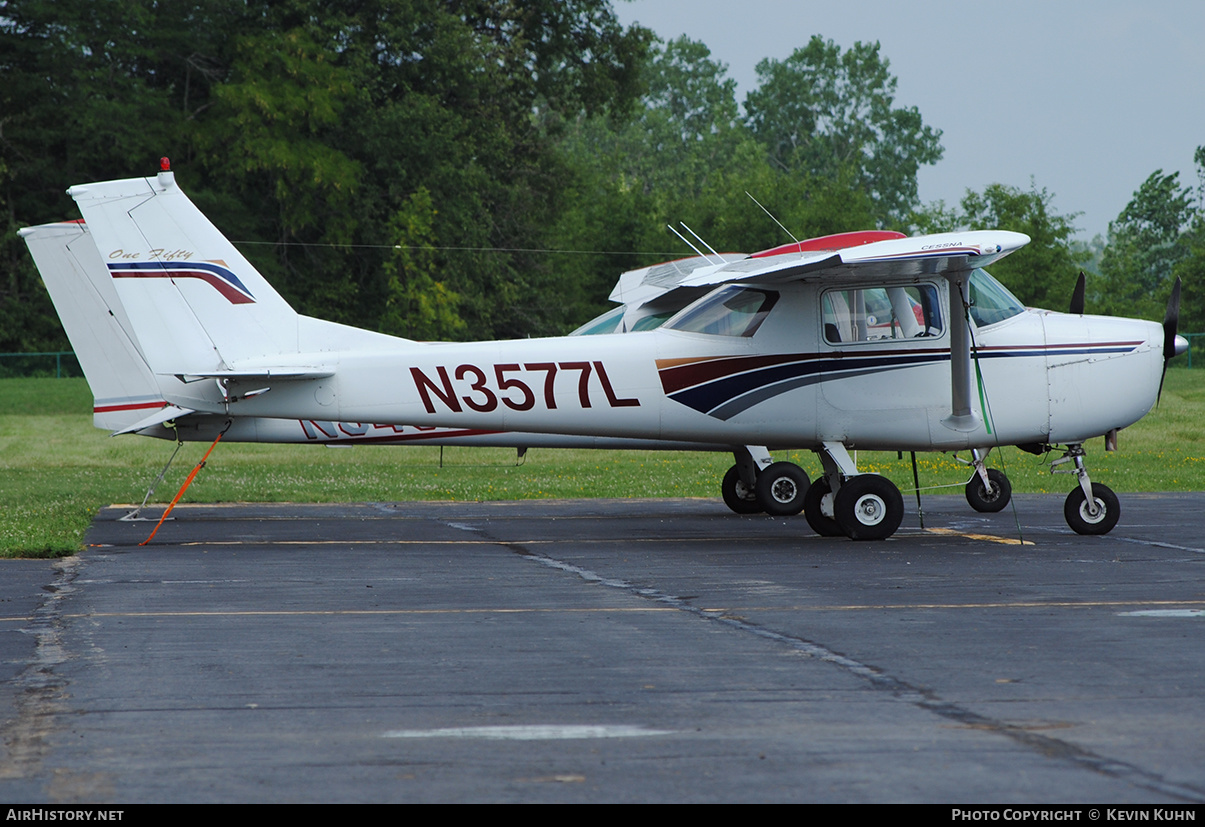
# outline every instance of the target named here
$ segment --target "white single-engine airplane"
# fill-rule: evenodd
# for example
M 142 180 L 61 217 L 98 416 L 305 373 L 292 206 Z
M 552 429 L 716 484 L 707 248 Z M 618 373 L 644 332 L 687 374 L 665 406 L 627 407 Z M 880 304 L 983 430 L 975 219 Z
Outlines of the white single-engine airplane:
M 655 330 L 612 335 L 474 343 L 419 343 L 299 316 L 191 203 L 166 170 L 157 176 L 75 186 L 69 191 L 83 213 L 152 374 L 176 378 L 162 400 L 177 408 L 212 415 L 331 422 L 354 422 L 711 444 L 733 450 L 739 461 L 725 482 L 725 496 L 798 512 L 821 534 L 880 540 L 896 532 L 903 515 L 902 495 L 885 477 L 859 473 L 847 449 L 972 451 L 986 501 L 1000 494 L 980 457 L 994 446 L 1066 447 L 1053 466 L 1070 461 L 1079 480 L 1064 506 L 1068 522 L 1078 533 L 1104 534 L 1118 522 L 1118 498 L 1105 486 L 1089 481 L 1082 443 L 1134 423 L 1154 406 L 1167 360 L 1187 344 L 1175 334 L 1177 298 L 1164 323 L 1027 310 L 982 268 L 1029 242 L 1022 233 L 984 231 L 882 240 L 832 252 L 801 251 L 794 245 L 735 261 L 710 255 L 687 273 L 673 275 L 674 288 L 710 291 Z M 742 446 L 799 447 L 817 452 L 825 472 L 814 484 L 793 463 L 766 463 Z

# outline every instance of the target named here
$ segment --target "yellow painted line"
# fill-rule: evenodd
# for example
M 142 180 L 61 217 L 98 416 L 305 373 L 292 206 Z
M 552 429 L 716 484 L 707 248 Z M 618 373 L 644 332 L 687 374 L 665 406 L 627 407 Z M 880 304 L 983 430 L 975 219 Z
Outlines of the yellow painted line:
M 993 535 L 963 532 L 952 529 L 938 528 L 924 530 L 927 533 L 940 536 L 951 536 L 997 543 L 1015 545 L 1022 545 L 1031 546 L 1036 544 L 1031 541 L 1023 541 L 1017 538 L 1009 538 Z

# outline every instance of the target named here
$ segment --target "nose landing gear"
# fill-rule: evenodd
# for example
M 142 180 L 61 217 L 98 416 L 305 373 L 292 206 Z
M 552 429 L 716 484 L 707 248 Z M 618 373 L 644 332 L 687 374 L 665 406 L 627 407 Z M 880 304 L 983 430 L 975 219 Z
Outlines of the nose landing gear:
M 978 449 L 971 449 L 972 458 L 969 464 L 973 467 L 974 471 L 966 486 L 965 495 L 969 505 L 976 511 L 982 513 L 995 513 L 1004 509 L 1011 500 L 1011 483 L 1001 470 L 985 468 L 985 459 L 991 448 L 982 452 Z
M 1064 504 L 1064 516 L 1069 526 L 1077 533 L 1083 535 L 1105 535 L 1116 526 L 1120 515 L 1120 506 L 1116 494 L 1104 484 L 1091 482 L 1084 463 L 1085 452 L 1081 443 L 1069 444 L 1062 457 L 1051 461 L 1051 473 L 1063 473 L 1076 474 L 1080 485 L 1070 492 Z M 1056 467 L 1069 462 L 1073 462 L 1074 468 L 1064 469 Z

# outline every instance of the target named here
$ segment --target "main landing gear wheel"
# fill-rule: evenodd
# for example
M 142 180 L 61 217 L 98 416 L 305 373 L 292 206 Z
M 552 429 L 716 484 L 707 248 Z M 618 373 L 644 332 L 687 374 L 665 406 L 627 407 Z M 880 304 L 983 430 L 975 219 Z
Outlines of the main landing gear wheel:
M 796 464 L 788 462 L 776 462 L 767 467 L 758 474 L 755 487 L 755 494 L 757 505 L 770 516 L 791 516 L 799 514 L 804 509 L 805 497 L 810 486 L 810 481 L 805 471 Z
M 1080 486 L 1071 491 L 1065 502 L 1064 513 L 1068 525 L 1077 533 L 1083 535 L 1104 535 L 1113 529 L 1117 523 L 1120 515 L 1120 508 L 1117 496 L 1111 489 L 1100 483 L 1091 483 L 1097 513 L 1091 514 L 1086 496 Z
M 848 478 L 839 489 L 834 501 L 835 520 L 847 536 L 854 540 L 882 540 L 895 533 L 902 521 L 904 509 L 903 498 L 899 490 L 889 479 L 873 474 L 862 474 Z
M 835 519 L 825 516 L 822 512 L 821 507 L 824 496 L 829 494 L 831 489 L 827 480 L 823 478 L 819 478 L 809 486 L 804 498 L 804 513 L 809 526 L 821 537 L 837 537 L 845 535 Z
M 724 502 L 735 513 L 744 515 L 760 513 L 762 507 L 758 502 L 755 492 L 741 480 L 737 467 L 733 465 L 726 473 L 722 481 L 721 491 Z
M 1005 508 L 1011 499 L 1011 483 L 1003 472 L 996 469 L 988 469 L 987 475 L 991 485 L 991 491 L 987 489 L 978 473 L 974 473 L 971 479 L 966 486 L 965 492 L 967 501 L 975 511 L 983 513 L 993 513 L 998 512 Z

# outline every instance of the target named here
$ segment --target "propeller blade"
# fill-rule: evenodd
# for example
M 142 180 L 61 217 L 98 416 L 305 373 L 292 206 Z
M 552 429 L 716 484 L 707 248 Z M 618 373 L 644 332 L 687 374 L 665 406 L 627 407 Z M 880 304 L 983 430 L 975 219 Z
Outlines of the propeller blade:
M 1181 280 L 1178 276 L 1174 282 L 1173 289 L 1168 304 L 1163 325 L 1165 337 L 1164 346 L 1164 355 L 1165 363 L 1176 355 L 1176 335 L 1178 324 L 1181 287 Z
M 1085 285 L 1086 281 L 1084 272 L 1081 270 L 1078 277 L 1073 293 L 1068 313 L 1080 315 L 1084 315 L 1085 297 Z
M 1177 333 L 1181 287 L 1181 279 L 1177 275 L 1169 300 L 1163 323 L 1164 335 L 1164 364 L 1157 396 L 1157 404 L 1160 399 L 1163 385 L 1170 360 L 1177 355 Z

